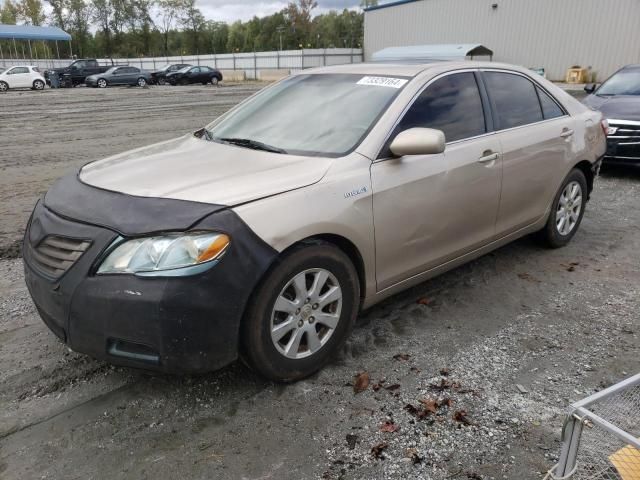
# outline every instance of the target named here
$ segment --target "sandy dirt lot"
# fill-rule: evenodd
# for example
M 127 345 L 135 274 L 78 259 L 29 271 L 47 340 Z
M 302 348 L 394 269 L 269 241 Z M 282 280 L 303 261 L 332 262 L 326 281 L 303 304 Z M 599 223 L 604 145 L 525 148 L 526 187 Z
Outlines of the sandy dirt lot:
M 5 479 L 356 479 L 540 479 L 558 457 L 561 425 L 567 405 L 640 370 L 640 169 L 608 168 L 599 179 L 579 233 L 568 247 L 550 252 L 526 238 L 392 298 L 360 315 L 354 334 L 337 360 L 309 380 L 286 386 L 266 382 L 238 363 L 205 376 L 183 377 L 157 375 L 113 366 L 68 351 L 38 318 L 23 281 L 18 243 L 32 206 L 53 179 L 90 160 L 195 130 L 258 89 L 256 85 L 229 85 L 218 88 L 198 87 L 20 92 L 0 96 L 0 385 L 0 478 Z M 354 394 L 355 375 L 367 372 L 371 382 L 364 392 Z M 436 411 L 418 419 L 422 400 Z

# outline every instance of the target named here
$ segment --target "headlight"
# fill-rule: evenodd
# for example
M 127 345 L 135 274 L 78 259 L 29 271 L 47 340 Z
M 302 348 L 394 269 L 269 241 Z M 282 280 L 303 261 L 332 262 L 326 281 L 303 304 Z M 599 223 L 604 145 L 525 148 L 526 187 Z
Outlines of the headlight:
M 198 273 L 192 267 L 210 265 L 203 265 L 218 259 L 225 252 L 230 242 L 229 237 L 225 234 L 213 232 L 194 232 L 190 233 L 169 234 L 128 240 L 118 244 L 101 263 L 98 269 L 97 274 L 120 273 L 132 273 L 146 275 L 164 275 L 178 274 Z

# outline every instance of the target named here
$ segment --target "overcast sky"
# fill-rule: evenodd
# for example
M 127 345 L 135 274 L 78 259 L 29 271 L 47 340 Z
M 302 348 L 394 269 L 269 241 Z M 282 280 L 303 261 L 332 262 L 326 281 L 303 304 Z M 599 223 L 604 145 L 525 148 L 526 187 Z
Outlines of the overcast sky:
M 255 16 L 261 17 L 275 13 L 285 8 L 288 2 L 285 0 L 197 0 L 197 4 L 207 19 L 231 23 L 237 20 L 247 20 Z M 341 10 L 345 8 L 350 8 L 359 7 L 360 0 L 318 0 L 318 6 L 313 12 L 315 15 L 323 13 L 329 10 Z

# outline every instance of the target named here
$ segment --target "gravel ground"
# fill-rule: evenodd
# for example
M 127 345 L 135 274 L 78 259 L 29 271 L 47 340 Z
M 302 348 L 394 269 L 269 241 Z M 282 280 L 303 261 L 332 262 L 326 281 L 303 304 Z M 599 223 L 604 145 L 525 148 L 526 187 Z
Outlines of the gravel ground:
M 397 296 L 361 314 L 353 336 L 335 362 L 310 379 L 286 386 L 265 382 L 238 363 L 208 375 L 193 377 L 162 376 L 111 366 L 68 351 L 40 322 L 24 286 L 17 242 L 36 197 L 69 168 L 95 158 L 194 130 L 257 89 L 257 85 L 219 87 L 87 90 L 10 93 L 1 97 L 0 165 L 0 305 L 0 479 L 196 478 L 237 479 L 540 479 L 557 459 L 561 426 L 567 405 L 638 371 L 640 354 L 640 169 L 608 168 L 598 182 L 579 233 L 568 247 L 550 252 L 525 238 Z

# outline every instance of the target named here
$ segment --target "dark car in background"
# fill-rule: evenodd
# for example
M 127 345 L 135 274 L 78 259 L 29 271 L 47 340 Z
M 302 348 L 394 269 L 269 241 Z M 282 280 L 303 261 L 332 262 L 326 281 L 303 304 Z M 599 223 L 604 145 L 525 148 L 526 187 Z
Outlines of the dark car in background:
M 115 66 L 113 63 L 105 65 L 101 65 L 96 59 L 79 59 L 76 60 L 66 67 L 51 69 L 45 71 L 44 76 L 48 84 L 51 85 L 50 75 L 58 75 L 61 79 L 65 76 L 70 78 L 71 87 L 85 83 L 86 77 L 97 74 L 103 73 Z
M 107 86 L 122 85 L 127 85 L 143 87 L 150 83 L 152 78 L 150 72 L 141 69 L 137 67 L 129 66 L 123 66 L 119 67 L 112 67 L 104 73 L 88 76 L 85 81 L 86 86 L 91 87 L 106 88 Z
M 223 77 L 221 72 L 217 69 L 206 66 L 195 66 L 191 67 L 187 67 L 172 73 L 166 74 L 166 81 L 172 85 L 185 85 L 199 83 L 205 85 L 209 83 L 216 85 L 221 81 Z
M 620 163 L 631 163 L 640 164 L 640 65 L 628 65 L 619 70 L 597 88 L 595 84 L 590 84 L 585 87 L 585 91 L 590 94 L 584 101 L 587 106 L 602 112 L 609 124 L 607 132 L 607 149 L 605 161 Z
M 191 67 L 191 64 L 168 64 L 159 69 L 151 72 L 152 80 L 153 84 L 163 85 L 167 83 L 166 76 L 171 73 L 176 72 L 184 68 Z

